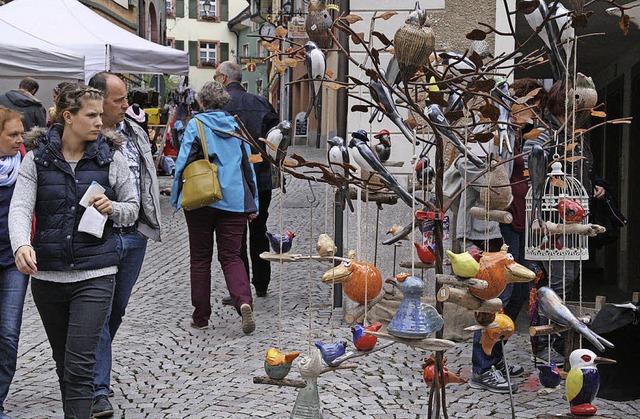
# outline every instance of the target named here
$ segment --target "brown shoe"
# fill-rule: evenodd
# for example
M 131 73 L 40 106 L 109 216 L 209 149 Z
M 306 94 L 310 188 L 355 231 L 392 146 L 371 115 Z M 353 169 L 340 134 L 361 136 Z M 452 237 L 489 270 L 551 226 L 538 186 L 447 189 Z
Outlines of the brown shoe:
M 202 330 L 207 329 L 208 327 L 208 323 L 201 325 L 199 325 L 193 320 L 190 321 L 190 326 L 195 329 Z
M 255 329 L 255 322 L 251 306 L 248 304 L 242 304 L 240 308 L 242 319 L 242 329 L 243 333 L 247 334 L 252 333 Z

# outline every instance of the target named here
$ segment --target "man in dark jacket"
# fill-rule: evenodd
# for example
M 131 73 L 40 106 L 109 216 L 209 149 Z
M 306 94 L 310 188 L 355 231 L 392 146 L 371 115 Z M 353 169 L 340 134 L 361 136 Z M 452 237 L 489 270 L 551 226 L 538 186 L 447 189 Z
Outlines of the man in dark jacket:
M 279 117 L 271 104 L 265 98 L 247 92 L 240 83 L 242 79 L 242 72 L 237 63 L 230 61 L 222 62 L 217 68 L 214 79 L 223 84 L 233 99 L 224 107 L 225 111 L 238 116 L 254 139 L 265 138 L 268 131 L 279 123 Z M 267 292 L 271 274 L 270 263 L 260 258 L 261 253 L 269 250 L 269 244 L 265 232 L 272 192 L 271 164 L 267 161 L 262 161 L 254 164 L 259 194 L 259 212 L 257 217 L 249 223 L 251 265 L 253 274 L 252 281 L 258 297 L 265 297 Z M 249 263 L 247 255 L 246 229 L 241 254 L 249 275 Z M 253 154 L 257 154 L 258 150 L 252 150 Z M 226 304 L 227 296 L 222 302 Z
M 29 76 L 20 81 L 19 86 L 17 90 L 11 90 L 0 96 L 0 105 L 7 107 L 23 114 L 23 125 L 26 132 L 35 126 L 46 127 L 47 119 L 47 114 L 46 110 L 40 101 L 34 96 L 37 92 L 39 88 L 38 82 Z

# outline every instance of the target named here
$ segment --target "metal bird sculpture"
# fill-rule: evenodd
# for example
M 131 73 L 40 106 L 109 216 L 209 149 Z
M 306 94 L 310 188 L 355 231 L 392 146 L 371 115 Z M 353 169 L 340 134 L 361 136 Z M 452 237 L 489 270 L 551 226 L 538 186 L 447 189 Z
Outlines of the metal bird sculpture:
M 305 24 L 305 29 L 310 40 L 317 44 L 320 48 L 331 48 L 332 44 L 332 39 L 330 33 L 331 27 L 333 22 L 330 14 L 327 8 L 327 0 L 310 0 L 308 7 L 308 15 Z
M 340 339 L 333 342 L 335 343 L 325 344 L 321 341 L 316 341 L 315 346 L 321 351 L 322 358 L 327 365 L 332 366 L 334 361 L 339 357 L 345 354 L 347 343 L 345 340 Z
M 305 117 L 308 118 L 312 108 L 315 109 L 314 115 L 319 122 L 320 118 L 320 108 L 322 92 L 322 86 L 326 71 L 326 58 L 323 52 L 314 42 L 308 41 L 305 45 L 307 74 L 310 85 L 310 99 L 308 108 Z
M 330 168 L 334 174 L 336 173 L 342 176 L 346 179 L 349 179 L 350 173 L 347 165 L 350 165 L 350 156 L 344 140 L 340 136 L 335 136 L 328 140 L 327 141 L 330 147 L 327 153 L 327 158 Z M 342 189 L 343 195 L 351 211 L 354 212 L 354 207 L 348 192 L 348 185 L 345 185 Z M 342 202 L 343 206 L 344 208 L 344 202 Z
M 557 293 L 548 287 L 540 287 L 537 292 L 540 311 L 553 322 L 562 326 L 569 327 L 582 335 L 594 345 L 599 351 L 605 351 L 605 345 L 611 348 L 615 347 L 612 343 L 598 335 L 587 327 L 584 323 L 577 319 L 575 315 L 564 305 Z
M 547 169 L 548 159 L 547 154 L 540 145 L 534 145 L 530 153 L 528 160 L 528 168 L 532 192 L 533 208 L 534 213 L 531 219 L 531 224 L 536 218 L 541 229 L 544 225 L 544 221 L 542 217 L 542 202 L 544 195 L 544 189 L 547 176 Z
M 286 231 L 281 234 L 275 233 L 271 233 L 267 231 L 265 233 L 269 240 L 271 247 L 274 252 L 278 254 L 286 253 L 291 250 L 293 240 L 295 236 L 292 232 Z
M 368 144 L 369 140 L 367 134 L 364 130 L 359 130 L 351 134 L 353 135 L 348 146 L 353 150 L 353 157 L 356 163 L 363 169 L 369 172 L 379 175 L 385 185 L 399 196 L 408 206 L 412 207 L 414 203 L 419 206 L 421 204 L 405 189 L 400 185 L 398 181 L 382 164 L 374 152 Z
M 287 150 L 291 143 L 291 122 L 287 120 L 283 120 L 275 126 L 269 130 L 264 141 L 267 145 L 266 150 L 268 155 L 276 161 L 279 166 L 283 161 L 287 154 Z
M 513 144 L 515 141 L 515 133 L 510 124 L 510 107 L 505 107 L 502 103 L 495 101 L 500 111 L 500 114 L 497 125 L 499 148 L 499 153 L 504 159 L 503 148 L 506 148 L 509 154 L 513 154 Z M 492 96 L 499 98 L 503 102 L 507 105 L 516 102 L 509 93 L 509 85 L 506 80 L 502 80 L 492 91 Z
M 572 352 L 569 357 L 571 368 L 567 376 L 566 385 L 566 399 L 569 401 L 571 414 L 578 416 L 594 416 L 597 412 L 597 408 L 591 404 L 598 392 L 600 384 L 600 379 L 598 370 L 596 364 L 602 363 L 611 364 L 617 363 L 615 360 L 596 356 L 592 351 L 585 349 L 577 349 Z

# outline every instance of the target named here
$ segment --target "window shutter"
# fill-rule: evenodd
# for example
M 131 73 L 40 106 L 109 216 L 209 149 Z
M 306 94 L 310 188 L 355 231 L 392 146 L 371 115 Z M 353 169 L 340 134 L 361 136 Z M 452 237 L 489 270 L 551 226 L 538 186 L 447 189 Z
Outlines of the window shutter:
M 196 66 L 199 64 L 198 47 L 198 42 L 196 41 L 190 41 L 188 42 L 189 52 L 189 56 L 190 66 Z
M 196 19 L 198 17 L 199 9 L 199 1 L 197 0 L 187 0 L 189 1 L 188 6 L 189 10 L 188 17 L 192 19 Z
M 184 0 L 175 0 L 175 11 L 176 17 L 181 18 L 182 18 L 185 16 L 184 9 Z
M 175 40 L 174 47 L 175 49 L 179 50 L 184 51 L 184 41 L 182 40 Z
M 228 0 L 219 0 L 220 7 L 220 11 L 219 15 L 220 21 L 228 21 L 229 19 L 228 17 L 229 13 Z
M 229 59 L 229 44 L 227 43 L 222 43 L 221 41 L 220 46 L 220 58 L 219 63 L 230 60 Z

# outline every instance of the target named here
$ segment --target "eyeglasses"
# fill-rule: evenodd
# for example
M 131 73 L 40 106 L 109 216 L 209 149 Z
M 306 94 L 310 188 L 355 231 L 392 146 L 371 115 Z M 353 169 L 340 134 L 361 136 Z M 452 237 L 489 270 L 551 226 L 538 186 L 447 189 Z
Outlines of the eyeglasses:
M 214 80 L 216 80 L 216 81 L 222 76 L 226 76 L 225 74 L 219 73 L 214 75 Z

